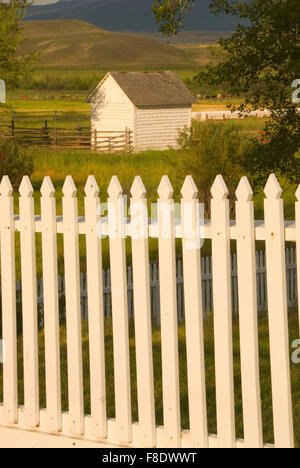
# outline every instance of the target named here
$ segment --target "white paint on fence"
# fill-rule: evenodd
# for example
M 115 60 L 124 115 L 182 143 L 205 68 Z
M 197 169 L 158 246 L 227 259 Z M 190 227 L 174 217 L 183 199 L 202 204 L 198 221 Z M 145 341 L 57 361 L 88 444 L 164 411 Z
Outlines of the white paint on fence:
M 165 447 L 177 447 L 180 443 L 180 429 L 181 425 L 180 418 L 179 368 L 178 341 L 177 299 L 176 296 L 176 277 L 174 215 L 173 189 L 170 183 L 168 176 L 163 176 L 158 189 L 159 198 L 158 203 L 159 249 L 159 269 L 160 291 L 161 323 L 162 370 L 163 388 L 163 409 L 165 433 Z
M 36 273 L 36 259 L 35 236 L 33 188 L 27 176 L 24 176 L 19 190 L 21 196 L 19 200 L 21 234 L 20 239 L 21 252 L 22 306 L 23 336 L 24 383 L 25 425 L 32 427 L 39 426 L 39 373 L 38 369 L 37 304 Z
M 136 236 L 132 237 L 132 247 L 133 279 L 134 285 L 133 292 L 134 296 L 135 324 L 137 377 L 138 407 L 140 427 L 140 442 L 142 446 L 154 447 L 156 443 L 155 418 L 154 386 L 152 344 L 151 307 L 150 295 L 149 262 L 148 231 L 144 228 L 147 226 L 147 202 L 145 198 L 146 190 L 140 177 L 136 177 L 131 188 L 131 221 L 135 226 L 135 230 Z M 131 311 L 131 306 L 130 296 L 132 289 L 128 289 L 129 307 Z M 128 275 L 129 280 L 132 275 Z
M 264 201 L 266 246 L 267 274 L 268 302 L 269 331 L 272 389 L 273 414 L 275 443 L 277 447 L 292 447 L 294 443 L 291 392 L 288 323 L 286 285 L 285 258 L 284 246 L 285 242 L 284 233 L 284 222 L 283 201 L 281 198 L 282 191 L 274 174 L 271 174 L 264 189 L 266 197 Z
M 114 361 L 115 393 L 115 406 L 118 437 L 119 441 L 125 443 L 130 443 L 132 438 L 131 409 L 130 359 L 129 352 L 128 306 L 127 298 L 126 263 L 125 240 L 123 233 L 124 203 L 123 191 L 118 179 L 115 175 L 111 180 L 108 190 L 109 197 L 108 201 L 109 205 L 108 221 L 109 225 L 109 241 L 111 272 L 112 296 L 112 309 Z
M 4 386 L 3 384 L 4 402 L 4 418 L 7 423 L 16 423 L 18 416 L 18 400 L 17 377 L 17 343 L 16 320 L 16 290 L 15 267 L 14 211 L 12 194 L 13 190 L 10 181 L 6 175 L 2 180 L 0 187 L 1 196 L 0 199 L 0 208 L 1 212 L 0 221 L 1 263 L 2 299 L 2 310 L 6 312 L 2 314 L 2 334 L 3 342 L 6 343 L 6 358 L 3 366 Z
M 19 215 L 14 215 L 12 189 L 8 179 L 4 178 L 0 186 L 0 217 L 2 308 L 2 331 L 7 350 L 7 361 L 4 365 L 4 401 L 0 408 L 0 446 L 59 446 L 73 443 L 79 446 L 176 447 L 263 447 L 259 379 L 257 312 L 268 309 L 275 447 L 290 447 L 294 446 L 289 358 L 288 325 L 288 307 L 297 305 L 298 293 L 296 270 L 299 260 L 294 247 L 285 250 L 285 242 L 299 242 L 299 201 L 296 202 L 296 222 L 284 221 L 280 187 L 275 176 L 271 176 L 265 189 L 265 221 L 254 221 L 251 187 L 243 178 L 237 191 L 236 220 L 230 221 L 226 185 L 219 175 L 212 188 L 212 220 L 206 220 L 203 227 L 203 238 L 212 240 L 212 258 L 201 258 L 197 242 L 194 249 L 186 248 L 191 236 L 182 226 L 187 202 L 195 222 L 197 206 L 197 190 L 191 178 L 187 178 L 182 190 L 182 220 L 174 219 L 173 189 L 168 178 L 164 177 L 159 187 L 158 223 L 150 223 L 145 227 L 146 206 L 145 189 L 139 177 L 132 186 L 131 219 L 124 221 L 124 199 L 118 179 L 114 177 L 109 187 L 109 200 L 114 208 L 100 223 L 102 233 L 109 233 L 111 270 L 102 271 L 101 238 L 97 237 L 99 192 L 95 179 L 90 177 L 85 188 L 85 217 L 78 218 L 76 188 L 70 175 L 63 186 L 63 217 L 56 217 L 54 190 L 50 179 L 46 178 L 42 186 L 41 216 L 34 216 L 33 189 L 28 178 L 24 178 L 20 187 Z M 211 310 L 214 314 L 217 418 L 217 435 L 208 435 L 203 336 L 203 321 Z M 232 315 L 239 314 L 244 431 L 244 440 L 235 440 L 232 336 Z M 106 415 L 104 348 L 104 318 L 112 317 L 113 327 L 116 418 L 110 421 Z M 164 425 L 155 427 L 151 316 L 155 325 L 161 326 Z M 181 426 L 178 342 L 178 321 L 185 321 L 186 329 L 187 361 L 190 431 L 182 431 Z M 68 388 L 69 408 L 67 414 L 61 411 L 58 311 L 65 308 L 66 312 L 68 363 Z M 21 300 L 23 319 L 24 388 L 25 408 L 18 408 L 17 390 L 16 305 Z M 84 416 L 81 319 L 89 322 L 91 415 Z M 139 421 L 131 423 L 131 380 L 129 354 L 129 319 L 134 317 Z M 45 327 L 46 351 L 46 411 L 39 408 L 38 343 L 38 304 L 40 309 L 40 325 Z M 36 270 L 35 235 L 42 232 L 43 276 L 37 285 Z M 64 278 L 57 275 L 56 234 L 64 234 Z M 87 276 L 79 271 L 79 235 L 86 235 L 87 257 Z M 20 232 L 21 281 L 15 281 L 15 231 Z M 148 237 L 159 239 L 159 263 L 149 263 Z M 132 237 L 132 267 L 126 265 L 124 234 Z M 175 261 L 175 239 L 182 239 L 183 258 Z M 255 252 L 256 240 L 266 241 L 266 252 Z M 233 239 L 237 244 L 237 251 L 230 256 L 230 243 Z
M 99 196 L 99 189 L 96 181 L 94 177 L 90 176 L 87 181 L 85 188 L 85 217 L 87 226 L 86 243 L 87 281 L 83 282 L 85 276 L 81 275 L 81 282 L 86 284 L 85 290 L 88 296 L 88 301 L 85 301 L 85 312 L 84 317 L 88 316 L 89 330 L 93 330 L 89 337 L 90 376 L 91 408 L 91 416 L 94 436 L 98 438 L 105 438 L 107 435 L 106 402 L 105 361 L 104 326 L 103 301 L 102 257 L 101 242 L 101 233 L 97 232 L 96 226 L 100 226 L 98 222 L 100 217 L 98 213 L 100 203 Z M 89 310 L 89 314 L 87 314 L 87 305 Z
M 260 449 L 263 445 L 262 422 L 260 390 L 259 366 L 258 328 L 257 305 L 255 244 L 254 227 L 254 206 L 252 200 L 253 193 L 247 178 L 243 177 L 240 182 L 236 192 L 237 199 L 236 206 L 237 248 L 238 275 L 239 295 L 239 309 L 244 312 L 239 316 L 240 334 L 241 372 L 242 383 L 243 405 L 244 436 L 247 446 Z
M 55 191 L 52 183 L 49 177 L 45 177 L 41 189 L 42 246 L 43 274 L 44 313 L 45 335 L 45 352 L 46 386 L 47 409 L 48 421 L 48 428 L 50 432 L 57 432 L 61 430 L 61 403 L 60 358 L 59 313 L 58 288 L 57 257 L 56 209 L 56 201 L 54 197 Z
M 215 360 L 216 391 L 217 424 L 219 447 L 234 448 L 235 440 L 234 386 L 233 379 L 233 358 L 232 335 L 232 312 L 231 293 L 230 270 L 230 243 L 229 220 L 229 200 L 227 199 L 228 191 L 223 179 L 221 176 L 217 176 L 211 190 L 212 195 L 211 206 L 212 242 L 213 284 L 214 320 Z
M 71 424 L 70 430 L 72 434 L 80 435 L 84 433 L 84 415 L 83 392 L 83 374 L 81 332 L 80 286 L 79 261 L 78 213 L 76 193 L 77 193 L 75 185 L 71 176 L 68 176 L 63 187 L 63 209 L 64 231 L 64 258 L 65 280 L 66 319 L 67 335 L 67 342 L 68 348 L 71 352 L 67 352 L 68 364 L 68 383 L 69 405 L 70 420 Z
M 207 410 L 205 376 L 204 343 L 201 277 L 200 249 L 196 238 L 192 239 L 190 233 L 185 230 L 183 234 L 182 246 L 183 252 L 183 273 L 185 281 L 184 294 L 184 301 L 187 313 L 185 318 L 186 330 L 187 361 L 188 377 L 189 405 L 190 433 L 191 441 L 197 447 L 208 448 Z M 197 198 L 198 192 L 192 177 L 188 176 L 185 181 L 181 191 L 182 197 L 182 219 L 185 219 L 186 211 L 192 207 L 192 214 L 191 225 L 197 224 Z M 194 242 L 194 249 L 190 248 L 190 242 Z M 181 305 L 181 297 L 179 297 L 177 302 Z M 181 281 L 182 280 L 180 267 L 179 272 Z M 190 232 L 196 232 L 192 228 Z M 180 284 L 180 290 L 182 285 L 183 281 Z M 178 311 L 181 318 L 181 312 Z

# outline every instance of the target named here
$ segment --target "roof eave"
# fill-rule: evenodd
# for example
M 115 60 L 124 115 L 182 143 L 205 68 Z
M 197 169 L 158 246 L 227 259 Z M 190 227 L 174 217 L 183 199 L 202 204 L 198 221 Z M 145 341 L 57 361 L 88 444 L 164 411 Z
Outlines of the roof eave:
M 92 98 L 97 91 L 111 74 L 109 71 L 103 78 L 89 94 L 85 100 L 84 99 L 83 103 L 90 103 Z

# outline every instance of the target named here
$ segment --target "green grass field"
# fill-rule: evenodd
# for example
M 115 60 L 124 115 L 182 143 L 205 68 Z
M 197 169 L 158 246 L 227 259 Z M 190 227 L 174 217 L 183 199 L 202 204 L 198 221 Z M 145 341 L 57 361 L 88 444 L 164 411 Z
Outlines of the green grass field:
M 261 388 L 264 441 L 271 444 L 274 440 L 273 434 L 271 387 L 268 324 L 267 316 L 262 316 L 259 321 L 260 380 Z M 213 321 L 212 317 L 204 321 L 205 337 L 205 354 L 208 422 L 209 433 L 217 434 L 216 418 Z M 236 433 L 238 438 L 243 438 L 241 375 L 238 320 L 234 319 L 233 325 L 234 372 L 235 396 Z M 187 371 L 185 329 L 184 325 L 179 325 L 180 390 L 182 429 L 189 429 Z M 156 421 L 157 425 L 163 425 L 162 380 L 161 349 L 161 341 L 160 330 L 153 329 L 153 351 Z M 113 340 L 111 323 L 107 321 L 105 331 L 106 387 L 107 397 L 107 416 L 113 418 L 115 414 L 114 386 L 113 351 Z M 295 436 L 296 446 L 300 447 L 300 378 L 299 365 L 291 364 L 291 374 Z M 87 329 L 83 323 L 82 344 L 83 348 L 84 394 L 84 406 L 86 415 L 90 412 L 89 342 Z M 61 326 L 61 371 L 62 405 L 63 412 L 68 410 L 67 352 L 66 330 L 64 326 Z M 134 421 L 138 419 L 134 326 L 130 325 L 130 356 L 132 407 L 132 417 Z M 40 408 L 46 408 L 44 333 L 39 332 L 39 358 Z M 19 405 L 24 403 L 22 339 L 20 335 L 18 339 L 18 379 Z M 298 322 L 297 315 L 292 312 L 289 317 L 290 327 L 290 343 L 298 337 Z M 0 371 L 0 402 L 3 398 L 2 389 L 2 365 Z

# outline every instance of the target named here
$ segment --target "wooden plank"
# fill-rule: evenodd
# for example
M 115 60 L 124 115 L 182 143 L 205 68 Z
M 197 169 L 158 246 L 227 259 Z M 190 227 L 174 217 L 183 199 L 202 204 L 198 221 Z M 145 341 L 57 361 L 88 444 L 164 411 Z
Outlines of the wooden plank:
M 226 448 L 232 448 L 235 444 L 235 424 L 234 401 L 233 360 L 232 329 L 231 275 L 230 262 L 229 206 L 227 197 L 228 191 L 222 176 L 218 175 L 215 180 L 211 190 L 213 198 L 211 202 L 212 246 L 213 299 L 214 311 L 214 330 L 215 350 L 216 396 L 218 441 L 219 447 Z
M 45 357 L 46 379 L 46 391 L 47 413 L 48 428 L 50 432 L 59 432 L 61 428 L 61 391 L 60 368 L 60 352 L 59 319 L 58 284 L 57 253 L 56 210 L 55 190 L 49 177 L 45 177 L 41 189 L 42 246 L 43 278 L 44 325 L 45 337 Z
M 136 177 L 131 189 L 131 222 L 132 256 L 134 295 L 135 342 L 136 350 L 138 404 L 140 445 L 148 447 L 155 447 L 156 441 L 155 418 L 153 366 L 152 347 L 151 307 L 150 298 L 149 259 L 148 232 L 148 225 L 147 202 L 145 198 L 146 190 L 140 177 Z
M 246 446 L 250 448 L 263 448 L 263 442 L 261 404 L 259 369 L 258 328 L 257 311 L 256 268 L 254 225 L 254 208 L 252 200 L 253 192 L 246 177 L 242 177 L 236 192 L 237 197 L 236 208 L 237 242 L 238 289 L 239 311 L 240 339 L 241 367 L 243 406 L 244 436 Z
M 24 385 L 25 425 L 33 427 L 39 425 L 39 377 L 38 370 L 37 303 L 36 266 L 35 232 L 34 221 L 34 208 L 33 189 L 28 177 L 24 175 L 19 190 L 21 197 L 19 198 L 20 218 L 20 236 L 21 258 L 22 298 L 23 334 Z
M 66 311 L 68 372 L 69 411 L 71 425 L 70 429 L 71 433 L 79 435 L 84 433 L 84 416 L 83 393 L 82 343 L 81 340 L 81 313 L 80 300 L 79 257 L 78 220 L 78 209 L 76 195 L 76 188 L 71 176 L 67 176 L 63 188 L 63 201 L 64 245 L 65 290 Z
M 15 230 L 14 221 L 13 190 L 9 178 L 5 176 L 1 180 L 0 191 L 1 195 L 0 200 L 0 209 L 1 213 L 0 220 L 1 268 L 1 285 L 2 307 L 2 337 L 5 348 L 5 360 L 3 364 L 3 391 L 4 413 L 4 421 L 10 423 L 15 423 L 18 419 L 18 399 L 17 376 L 17 342 L 16 319 L 16 288 L 15 265 Z
M 86 234 L 87 276 L 88 306 L 89 340 L 90 368 L 91 414 L 94 437 L 105 438 L 107 434 L 106 407 L 105 359 L 104 329 L 103 294 L 102 259 L 100 223 L 100 210 L 99 189 L 96 181 L 93 176 L 89 176 L 85 188 L 85 220 L 87 225 Z
M 294 446 L 292 407 L 291 393 L 290 370 L 289 342 L 286 285 L 285 256 L 284 216 L 283 207 L 283 201 L 281 198 L 282 190 L 274 174 L 271 174 L 268 180 L 264 190 L 266 197 L 264 201 L 264 207 L 266 238 L 267 289 L 268 293 L 268 306 L 270 350 L 272 389 L 273 412 L 275 445 L 279 448 L 289 448 Z
M 200 252 L 201 242 L 200 229 L 199 208 L 197 196 L 198 192 L 194 182 L 191 176 L 187 176 L 181 191 L 183 197 L 181 204 L 183 263 L 184 287 L 185 314 L 187 358 L 188 378 L 189 412 L 190 430 L 190 438 L 195 447 L 208 448 L 207 410 L 205 376 L 204 344 L 201 272 L 201 259 Z
M 109 247 L 110 251 L 111 281 L 112 316 L 113 324 L 114 369 L 115 385 L 115 401 L 117 428 L 117 437 L 120 442 L 130 442 L 132 437 L 131 418 L 131 397 L 130 374 L 129 343 L 128 316 L 126 266 L 125 238 L 124 219 L 124 199 L 122 196 L 122 189 L 117 177 L 114 175 L 107 190 L 109 195 L 108 202 Z
M 169 180 L 167 176 L 163 176 L 158 189 L 159 198 L 158 202 L 159 248 L 159 269 L 160 291 L 161 331 L 162 365 L 163 393 L 163 403 L 165 438 L 166 447 L 180 447 L 180 429 L 181 425 L 180 412 L 179 371 L 178 342 L 177 307 L 176 292 L 176 274 L 175 251 L 174 222 L 174 201 L 172 200 L 173 190 Z

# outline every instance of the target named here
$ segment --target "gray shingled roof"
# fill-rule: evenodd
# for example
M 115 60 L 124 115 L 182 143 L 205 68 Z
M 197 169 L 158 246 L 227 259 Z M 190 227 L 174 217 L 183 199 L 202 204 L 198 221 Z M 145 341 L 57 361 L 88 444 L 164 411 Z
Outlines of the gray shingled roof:
M 197 102 L 192 94 L 176 74 L 170 71 L 164 71 L 162 72 L 111 72 L 110 74 L 129 98 L 137 107 L 150 106 L 162 106 L 185 105 L 190 105 Z M 90 102 L 91 99 L 99 85 L 98 85 L 87 98 L 86 102 Z

